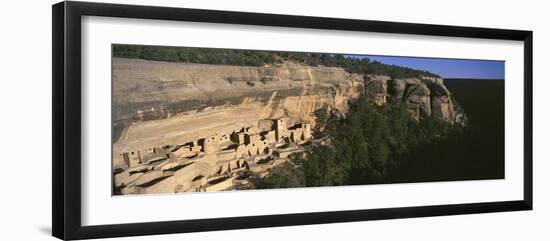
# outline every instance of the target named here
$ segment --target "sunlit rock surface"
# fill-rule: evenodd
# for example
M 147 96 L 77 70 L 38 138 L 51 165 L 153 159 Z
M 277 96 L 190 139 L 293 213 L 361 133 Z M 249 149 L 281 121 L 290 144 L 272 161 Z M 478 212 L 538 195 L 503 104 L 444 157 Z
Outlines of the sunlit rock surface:
M 270 168 L 287 161 L 290 154 L 303 152 L 303 146 L 315 141 L 311 133 L 315 126 L 315 111 L 323 107 L 345 115 L 350 100 L 364 94 L 380 106 L 390 101 L 404 101 L 412 117 L 418 120 L 431 116 L 447 122 L 463 124 L 464 115 L 456 111 L 450 93 L 440 78 L 418 78 L 396 79 L 380 75 L 362 75 L 350 73 L 341 68 L 320 66 L 315 67 L 289 62 L 274 66 L 253 67 L 162 62 L 117 58 L 113 58 L 113 83 L 112 88 L 113 116 L 113 163 L 115 194 L 136 194 L 231 190 L 237 187 L 247 188 L 247 177 L 253 174 L 268 175 Z

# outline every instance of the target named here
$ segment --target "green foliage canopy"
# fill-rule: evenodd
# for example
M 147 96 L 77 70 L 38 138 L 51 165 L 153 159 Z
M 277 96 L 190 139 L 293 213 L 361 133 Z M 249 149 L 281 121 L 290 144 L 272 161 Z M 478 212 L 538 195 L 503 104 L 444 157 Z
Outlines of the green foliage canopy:
M 330 138 L 330 145 L 313 145 L 307 148 L 305 157 L 296 156 L 290 160 L 296 163 L 303 163 L 295 170 L 281 173 L 274 169 L 276 174 L 258 181 L 258 188 L 265 188 L 331 186 L 382 183 L 390 183 L 398 181 L 395 175 L 402 172 L 402 164 L 410 164 L 409 155 L 419 146 L 433 145 L 452 136 L 460 134 L 462 128 L 432 118 L 428 118 L 419 122 L 410 118 L 405 103 L 393 103 L 380 107 L 375 105 L 365 98 L 362 97 L 351 103 L 349 113 L 344 117 L 332 112 L 329 117 L 323 115 L 326 111 L 318 111 L 320 125 L 325 125 L 325 131 Z

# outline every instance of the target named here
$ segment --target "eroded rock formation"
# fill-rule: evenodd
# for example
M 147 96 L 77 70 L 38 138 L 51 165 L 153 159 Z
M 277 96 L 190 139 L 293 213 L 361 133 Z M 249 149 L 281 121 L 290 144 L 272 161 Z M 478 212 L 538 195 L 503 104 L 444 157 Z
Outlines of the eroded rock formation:
M 365 78 L 365 94 L 374 99 L 378 105 L 384 105 L 390 97 L 396 101 L 402 101 L 407 104 L 408 109 L 412 117 L 418 120 L 422 118 L 432 116 L 443 121 L 463 125 L 466 123 L 466 118 L 462 112 L 455 110 L 456 103 L 453 103 L 450 92 L 444 84 L 443 79 L 431 77 L 413 78 L 393 79 L 388 76 L 372 75 L 367 75 Z
M 159 193 L 173 192 L 229 190 L 238 185 L 246 185 L 246 176 L 252 173 L 266 175 L 272 167 L 287 161 L 290 153 L 302 152 L 304 143 L 313 141 L 311 132 L 315 125 L 314 111 L 323 108 L 345 114 L 350 100 L 364 94 L 380 106 L 390 101 L 405 101 L 412 117 L 418 120 L 429 115 L 451 123 L 464 123 L 464 116 L 456 110 L 450 94 L 440 78 L 425 78 L 393 79 L 387 76 L 375 75 L 364 76 L 347 72 L 341 68 L 319 66 L 315 67 L 289 62 L 275 66 L 251 67 L 161 62 L 113 58 L 113 164 L 115 189 L 122 194 Z

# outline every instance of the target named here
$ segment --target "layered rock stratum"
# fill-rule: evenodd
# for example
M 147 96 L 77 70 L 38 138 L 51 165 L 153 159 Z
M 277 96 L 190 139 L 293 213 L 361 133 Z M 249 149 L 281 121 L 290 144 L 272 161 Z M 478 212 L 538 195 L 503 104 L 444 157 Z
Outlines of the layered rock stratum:
M 285 120 L 284 129 L 299 126 L 310 128 L 315 126 L 315 111 L 324 108 L 346 115 L 349 101 L 363 94 L 372 99 L 380 106 L 390 101 L 403 101 L 414 119 L 420 120 L 431 116 L 446 122 L 464 125 L 466 117 L 457 106 L 442 79 L 431 77 L 396 79 L 381 75 L 361 75 L 347 72 L 339 67 L 310 66 L 294 62 L 258 67 L 161 62 L 133 59 L 113 58 L 112 80 L 113 122 L 113 168 L 119 172 L 119 188 L 126 188 L 126 193 L 141 193 L 154 182 L 131 177 L 131 170 L 138 168 L 140 175 L 148 175 L 154 180 L 172 180 L 161 189 L 167 192 L 178 191 L 171 187 L 175 185 L 181 190 L 182 183 L 176 182 L 172 168 L 165 168 L 171 172 L 154 170 L 154 162 L 166 164 L 173 163 L 167 167 L 190 165 L 197 156 L 205 155 L 204 144 L 211 136 L 252 135 L 264 133 L 258 137 L 267 140 L 265 144 L 271 152 L 281 145 L 281 138 L 268 137 L 269 131 L 277 131 L 276 124 L 278 120 Z M 208 168 L 201 167 L 190 172 L 186 185 L 199 176 L 207 179 L 221 176 L 224 170 L 212 163 Z M 244 167 L 249 168 L 258 152 L 241 156 L 233 157 L 237 169 Z M 229 151 L 228 146 L 238 144 L 236 140 L 224 142 L 220 141 L 213 152 L 219 154 Z M 191 154 L 184 157 L 172 155 L 186 143 L 192 143 L 187 147 Z M 141 155 L 137 163 L 131 164 L 131 156 L 140 151 L 149 155 L 146 161 Z M 307 141 L 304 128 L 300 137 L 293 137 L 291 145 Z M 203 162 L 218 163 L 218 159 L 206 155 Z M 200 190 L 207 180 L 185 190 Z M 134 188 L 128 191 L 129 183 L 131 179 Z M 258 130 L 250 132 L 252 127 Z

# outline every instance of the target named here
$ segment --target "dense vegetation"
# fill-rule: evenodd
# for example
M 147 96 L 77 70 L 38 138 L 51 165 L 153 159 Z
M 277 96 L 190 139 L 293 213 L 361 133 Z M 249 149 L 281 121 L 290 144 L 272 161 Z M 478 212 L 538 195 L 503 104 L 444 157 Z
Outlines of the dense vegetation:
M 367 58 L 356 58 L 338 54 L 313 53 L 295 52 L 271 51 L 247 50 L 239 50 L 204 48 L 167 47 L 128 45 L 113 45 L 113 57 L 134 58 L 159 61 L 182 62 L 209 64 L 220 64 L 246 66 L 262 66 L 268 64 L 274 64 L 281 63 L 286 60 L 300 62 L 313 66 L 322 65 L 332 67 L 341 67 L 352 73 L 388 75 L 394 78 L 419 77 L 422 76 L 438 76 L 430 72 L 394 65 L 389 65 L 376 61 L 372 61 Z
M 327 126 L 325 131 L 331 138 L 331 145 L 324 146 L 320 145 L 309 147 L 305 156 L 297 155 L 292 157 L 292 162 L 298 165 L 298 169 L 291 165 L 284 165 L 273 170 L 271 177 L 255 180 L 256 188 L 272 188 L 366 184 L 466 180 L 493 179 L 504 178 L 504 81 L 451 80 L 446 83 L 453 91 L 457 99 L 468 112 L 469 123 L 466 128 L 457 127 L 428 118 L 419 122 L 410 119 L 403 104 L 399 103 L 392 103 L 382 107 L 373 106 L 368 100 L 362 98 L 351 104 L 349 114 L 343 118 L 321 111 L 317 113 L 319 124 Z
M 314 145 L 308 148 L 305 156 L 293 156 L 292 161 L 298 164 L 298 168 L 283 167 L 274 171 L 271 177 L 262 179 L 257 181 L 257 188 L 348 185 L 359 184 L 384 183 L 393 182 L 392 176 L 405 162 L 406 156 L 412 153 L 419 145 L 432 144 L 454 135 L 459 135 L 463 128 L 429 118 L 419 122 L 411 119 L 403 103 L 395 103 L 377 107 L 365 98 L 360 98 L 350 104 L 350 110 L 346 117 L 340 117 L 335 113 L 327 114 L 322 110 L 317 112 L 318 120 L 318 126 L 324 127 L 324 131 L 330 138 L 330 145 Z

